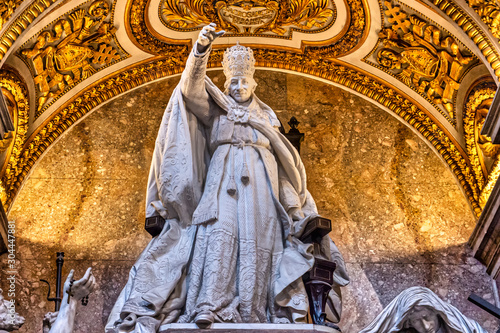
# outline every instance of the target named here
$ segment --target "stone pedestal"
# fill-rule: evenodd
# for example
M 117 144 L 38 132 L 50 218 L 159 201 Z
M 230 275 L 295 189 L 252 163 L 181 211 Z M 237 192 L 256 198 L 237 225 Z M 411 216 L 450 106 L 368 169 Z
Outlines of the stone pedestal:
M 159 333 L 232 333 L 236 332 L 255 333 L 271 333 L 275 332 L 280 333 L 313 333 L 317 332 L 326 333 L 340 333 L 339 331 L 329 327 L 310 324 L 259 324 L 261 323 L 252 324 L 240 323 L 242 324 L 222 323 L 215 323 L 206 328 L 200 328 L 195 324 L 167 324 L 160 327 Z

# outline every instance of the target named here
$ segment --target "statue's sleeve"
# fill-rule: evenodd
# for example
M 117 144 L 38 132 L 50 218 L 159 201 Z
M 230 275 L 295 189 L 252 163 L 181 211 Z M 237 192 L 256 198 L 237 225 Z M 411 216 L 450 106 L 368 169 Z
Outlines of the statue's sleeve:
M 197 52 L 197 45 L 195 43 L 186 63 L 186 66 L 182 74 L 180 84 L 181 90 L 187 111 L 188 111 L 194 114 L 207 126 L 211 120 L 211 106 L 214 104 L 210 102 L 210 97 L 205 87 L 206 68 L 211 48 L 201 54 Z

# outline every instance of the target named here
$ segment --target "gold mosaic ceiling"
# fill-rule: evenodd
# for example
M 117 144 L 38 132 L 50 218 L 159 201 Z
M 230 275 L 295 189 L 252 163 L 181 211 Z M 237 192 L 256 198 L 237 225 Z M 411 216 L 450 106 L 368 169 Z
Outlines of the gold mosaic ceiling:
M 446 162 L 462 187 L 474 213 L 478 215 L 500 173 L 500 149 L 479 133 L 500 77 L 500 6 L 495 0 L 230 0 L 8 0 L 0 3 L 0 84 L 16 126 L 15 136 L 1 155 L 0 188 L 2 202 L 9 207 L 33 166 L 50 145 L 79 119 L 103 103 L 134 88 L 181 72 L 189 51 L 201 27 L 213 21 L 227 33 L 215 43 L 208 65 L 213 68 L 220 67 L 223 49 L 237 42 L 253 47 L 258 67 L 278 69 L 312 77 L 341 87 L 364 97 L 392 114 L 417 132 Z

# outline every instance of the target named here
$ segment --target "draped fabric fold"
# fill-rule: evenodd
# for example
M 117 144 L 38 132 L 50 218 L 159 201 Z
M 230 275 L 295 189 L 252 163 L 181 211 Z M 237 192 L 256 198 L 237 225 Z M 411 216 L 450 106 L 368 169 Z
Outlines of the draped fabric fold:
M 405 290 L 395 297 L 369 325 L 360 331 L 360 333 L 395 333 L 409 329 L 409 322 L 408 318 L 414 310 L 416 306 L 425 307 L 437 314 L 445 327 L 438 331 L 437 327 L 434 328 L 436 332 L 459 333 L 487 333 L 477 322 L 466 317 L 456 308 L 448 303 L 442 300 L 428 288 L 422 287 L 412 287 Z
M 281 226 L 278 231 L 269 226 L 277 234 L 274 252 L 269 254 L 273 265 L 269 267 L 271 288 L 269 302 L 274 302 L 273 309 L 268 309 L 268 316 L 273 318 L 288 317 L 291 322 L 303 321 L 307 315 L 308 303 L 301 277 L 314 263 L 310 245 L 301 243 L 299 239 L 308 221 L 318 215 L 315 203 L 307 190 L 305 168 L 297 152 L 284 136 L 275 129 L 279 122 L 274 112 L 254 95 L 253 99 L 264 118 L 250 117 L 247 124 L 270 142 L 272 151 L 257 144 L 239 148 L 230 143 L 217 146 L 214 152 L 211 146 L 208 130 L 192 113 L 187 111 L 179 85 L 172 94 L 159 130 L 150 171 L 147 195 L 146 217 L 160 215 L 166 219 L 166 224 L 162 232 L 151 241 L 132 268 L 127 284 L 121 293 L 111 313 L 106 328 L 106 332 L 129 332 L 154 333 L 162 323 L 174 322 L 180 319 L 190 321 L 198 310 L 189 304 L 191 295 L 187 292 L 201 287 L 196 285 L 197 253 L 204 255 L 209 249 L 203 250 L 204 237 L 215 237 L 216 233 L 209 234 L 214 221 L 224 221 L 224 213 L 217 202 L 223 194 L 227 197 L 222 185 L 228 178 L 228 174 L 219 170 L 234 169 L 234 158 L 242 158 L 265 174 L 264 185 L 270 189 L 271 205 L 276 211 L 276 216 L 270 218 L 279 220 Z M 334 280 L 340 286 L 346 285 L 349 281 L 342 256 L 331 240 L 327 238 L 323 246 L 337 264 Z M 231 97 L 222 93 L 206 76 L 204 85 L 210 97 L 220 108 L 223 115 L 236 103 Z M 233 309 L 245 307 L 245 300 L 237 297 L 232 304 L 224 303 L 218 313 L 221 319 L 241 320 Z M 246 251 L 247 241 L 243 236 L 235 251 Z M 294 293 L 303 295 L 300 302 L 293 298 Z M 249 187 L 239 183 L 239 189 L 244 190 Z M 273 165 L 278 165 L 273 175 Z

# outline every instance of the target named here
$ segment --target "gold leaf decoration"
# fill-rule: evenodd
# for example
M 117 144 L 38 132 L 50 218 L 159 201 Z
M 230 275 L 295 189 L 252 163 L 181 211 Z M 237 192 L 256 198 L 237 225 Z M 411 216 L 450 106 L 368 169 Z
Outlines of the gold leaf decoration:
M 220 28 L 231 34 L 248 35 L 262 34 L 269 35 L 285 36 L 289 37 L 293 30 L 312 32 L 325 30 L 331 26 L 335 19 L 335 8 L 332 0 L 221 0 L 212 2 L 208 0 L 187 0 L 183 1 L 163 0 L 160 10 L 162 22 L 169 28 L 180 31 L 187 31 L 198 29 L 211 22 L 215 22 Z
M 82 8 L 75 10 L 70 14 L 57 20 L 50 28 L 46 29 L 37 35 L 34 45 L 22 49 L 20 53 L 33 72 L 34 82 L 37 88 L 37 105 L 36 118 L 66 91 L 78 83 L 94 74 L 99 70 L 127 56 L 119 47 L 114 38 L 116 28 L 106 18 L 110 13 L 109 4 L 104 0 L 96 0 L 86 9 Z
M 495 0 L 466 0 L 469 6 L 480 16 L 482 21 L 487 25 L 492 33 L 495 37 L 500 39 L 500 4 Z
M 495 47 L 492 42 L 470 16 L 470 15 L 452 0 L 427 0 L 442 11 L 443 15 L 447 16 L 461 28 L 476 45 L 490 65 L 496 76 L 500 78 L 500 57 Z
M 9 19 L 15 10 L 24 0 L 3 0 L 0 4 L 0 31 L 3 27 L 3 26 Z
M 496 92 L 496 85 L 492 82 L 483 82 L 474 87 L 467 98 L 467 103 L 464 110 L 464 134 L 466 145 L 466 150 L 476 177 L 480 193 L 478 200 L 481 207 L 485 205 L 497 180 L 500 173 L 500 145 L 495 145 L 491 143 L 491 138 L 481 135 L 481 130 L 483 126 L 488 112 Z
M 446 112 L 445 114 L 454 124 L 455 112 L 454 99 L 462 78 L 469 68 L 478 61 L 475 57 L 457 43 L 455 39 L 438 27 L 427 22 L 415 15 L 410 15 L 390 1 L 384 1 L 384 9 L 388 24 L 379 33 L 381 47 L 376 52 L 376 59 L 379 65 L 387 70 L 407 85 L 432 102 L 443 107 Z
M 21 184 L 18 179 L 21 169 L 20 165 L 21 161 L 22 148 L 27 139 L 27 135 L 29 116 L 29 101 L 28 90 L 24 82 L 15 71 L 4 66 L 0 70 L 0 89 L 4 90 L 4 94 L 12 105 L 13 110 L 15 114 L 13 118 L 15 129 L 15 133 L 14 142 L 11 148 L 7 151 L 6 160 L 3 165 L 0 175 L 0 199 L 5 205 L 9 194 L 17 190 Z
M 37 17 L 51 5 L 57 0 L 33 0 L 29 6 L 10 24 L 8 26 L 4 32 L 0 37 L 0 60 L 3 58 L 15 41 L 29 26 Z

